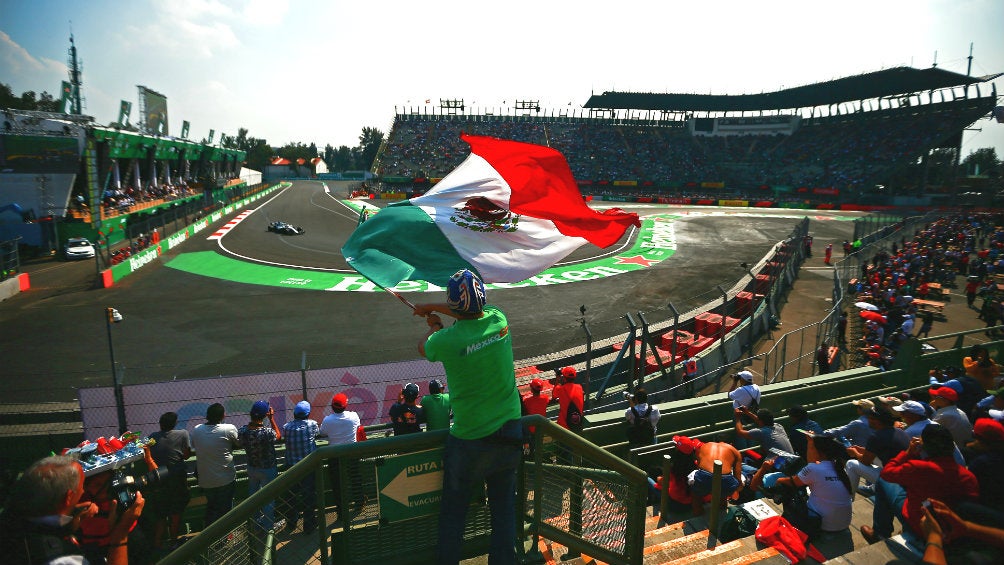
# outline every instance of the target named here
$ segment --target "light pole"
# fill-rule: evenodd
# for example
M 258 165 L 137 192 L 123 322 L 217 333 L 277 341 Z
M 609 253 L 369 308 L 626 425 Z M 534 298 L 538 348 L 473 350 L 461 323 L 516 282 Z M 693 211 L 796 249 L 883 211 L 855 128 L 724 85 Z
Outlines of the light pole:
M 113 381 L 113 385 L 118 417 L 119 434 L 123 434 L 127 431 L 126 426 L 126 419 L 124 401 L 122 386 L 116 366 L 111 329 L 113 324 L 121 322 L 123 318 L 116 308 L 106 307 L 106 321 L 109 349 Z

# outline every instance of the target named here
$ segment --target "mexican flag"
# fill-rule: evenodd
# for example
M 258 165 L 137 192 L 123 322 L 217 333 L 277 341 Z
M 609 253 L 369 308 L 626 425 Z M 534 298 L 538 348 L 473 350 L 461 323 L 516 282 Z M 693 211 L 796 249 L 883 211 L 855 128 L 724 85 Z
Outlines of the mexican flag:
M 637 215 L 614 209 L 599 213 L 585 205 L 563 154 L 548 147 L 481 136 L 460 135 L 472 147 L 469 157 L 424 195 L 390 205 L 360 225 L 341 249 L 351 267 L 377 284 L 388 289 L 405 280 L 424 280 L 441 286 L 458 270 L 467 268 L 479 274 L 484 282 L 520 282 L 547 269 L 587 242 L 604 248 L 616 243 L 630 226 L 641 226 Z

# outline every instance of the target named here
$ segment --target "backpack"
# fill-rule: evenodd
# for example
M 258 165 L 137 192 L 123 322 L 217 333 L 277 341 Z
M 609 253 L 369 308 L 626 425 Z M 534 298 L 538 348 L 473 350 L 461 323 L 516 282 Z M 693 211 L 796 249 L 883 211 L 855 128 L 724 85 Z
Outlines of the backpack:
M 566 409 L 565 420 L 569 429 L 575 431 L 582 431 L 584 423 L 584 418 L 582 413 L 574 402 L 570 399 Z
M 634 417 L 634 422 L 627 430 L 627 436 L 629 444 L 634 445 L 651 445 L 655 437 L 655 429 L 652 424 L 650 417 L 653 406 L 649 405 L 645 413 L 641 416 L 633 406 L 630 409 Z

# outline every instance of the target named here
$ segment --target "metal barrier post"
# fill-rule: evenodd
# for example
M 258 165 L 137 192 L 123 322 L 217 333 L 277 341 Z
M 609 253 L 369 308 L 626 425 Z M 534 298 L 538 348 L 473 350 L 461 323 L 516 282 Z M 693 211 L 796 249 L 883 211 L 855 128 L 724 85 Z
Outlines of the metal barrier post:
M 662 480 L 660 486 L 660 516 L 659 525 L 666 525 L 666 516 L 668 512 L 669 502 L 669 481 L 671 470 L 671 456 L 667 454 L 663 455 L 662 468 Z
M 589 408 L 589 398 L 591 386 L 591 374 L 592 346 L 593 338 L 585 318 L 586 306 L 581 304 L 580 309 L 581 317 L 579 321 L 586 338 L 586 354 L 585 379 L 583 387 L 584 391 L 584 408 Z
M 714 547 L 717 543 L 720 520 L 722 496 L 721 488 L 723 463 L 719 460 L 714 460 L 713 465 L 712 494 L 709 522 L 709 533 L 708 548 Z
M 636 351 L 636 345 L 637 325 L 629 312 L 625 316 L 628 326 L 631 339 L 629 345 L 629 353 L 631 357 L 630 364 L 630 369 L 628 378 L 626 379 L 626 383 L 628 390 L 632 390 L 634 387 L 634 379 L 637 374 L 638 366 Z
M 677 385 L 673 378 L 676 370 L 676 362 L 678 350 L 678 342 L 675 338 L 672 342 L 671 350 L 670 371 L 670 387 Z M 674 338 L 679 327 L 679 321 L 680 313 L 675 307 L 672 302 L 668 303 L 668 307 L 673 314 L 673 323 L 672 330 L 674 333 Z

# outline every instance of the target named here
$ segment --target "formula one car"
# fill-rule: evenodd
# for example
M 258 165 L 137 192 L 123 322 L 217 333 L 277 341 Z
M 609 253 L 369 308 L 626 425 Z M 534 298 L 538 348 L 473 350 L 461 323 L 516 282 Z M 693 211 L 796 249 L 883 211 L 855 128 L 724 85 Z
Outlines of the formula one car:
M 286 235 L 300 235 L 306 232 L 302 227 L 292 225 L 282 221 L 276 221 L 268 224 L 268 231 Z

